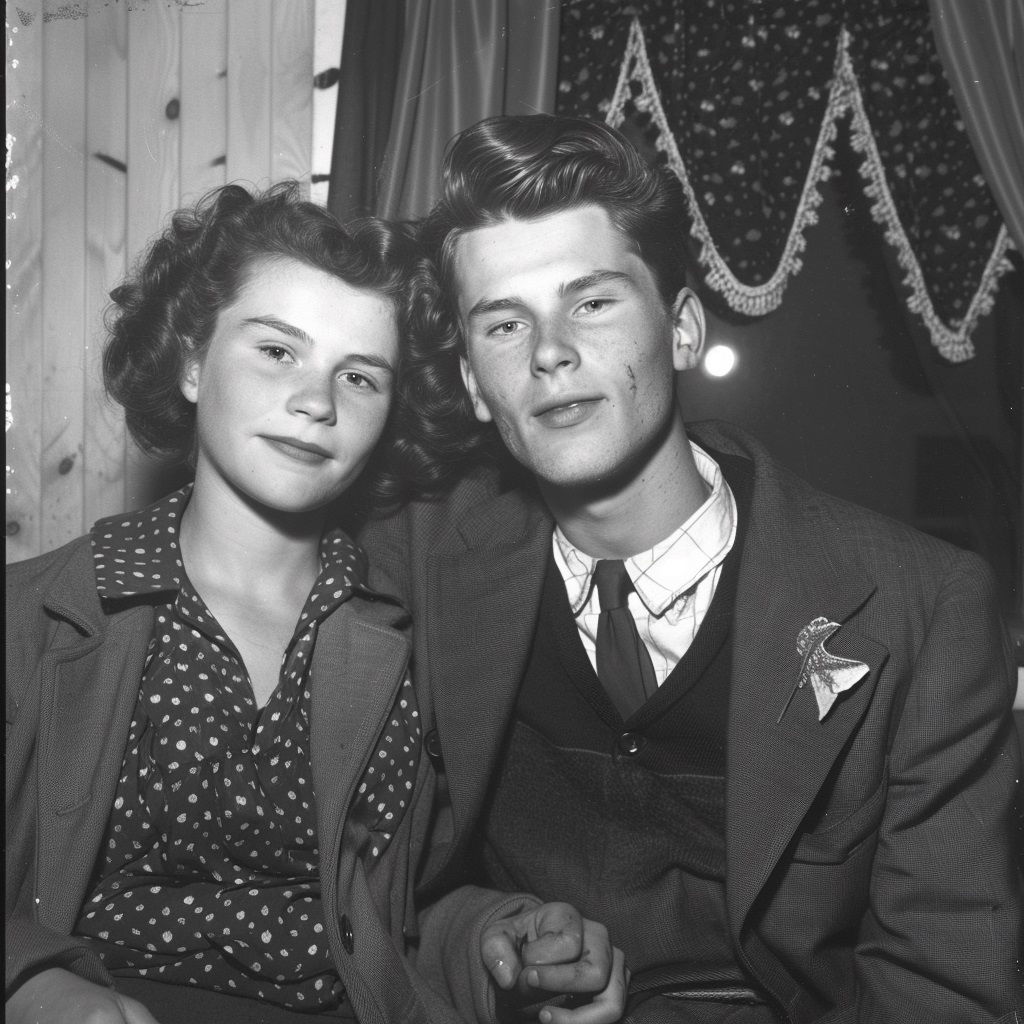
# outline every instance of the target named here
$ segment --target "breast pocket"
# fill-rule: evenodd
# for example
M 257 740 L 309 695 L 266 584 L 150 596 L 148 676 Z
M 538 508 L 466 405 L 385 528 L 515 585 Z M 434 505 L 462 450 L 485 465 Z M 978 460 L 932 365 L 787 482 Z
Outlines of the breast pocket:
M 881 782 L 873 794 L 851 814 L 839 821 L 798 836 L 791 856 L 792 862 L 814 864 L 838 864 L 845 861 L 876 835 L 885 809 L 888 775 L 885 771 Z

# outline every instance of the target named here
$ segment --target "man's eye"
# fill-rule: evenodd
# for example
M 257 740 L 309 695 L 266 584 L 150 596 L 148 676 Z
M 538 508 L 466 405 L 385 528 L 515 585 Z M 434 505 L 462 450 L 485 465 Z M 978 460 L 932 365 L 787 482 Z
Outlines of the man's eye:
M 583 309 L 587 312 L 597 312 L 604 308 L 608 305 L 608 300 L 602 299 L 592 299 L 586 301 L 583 305 Z
M 498 325 L 493 329 L 493 333 L 504 335 L 515 333 L 518 328 L 518 323 L 515 321 L 507 321 Z

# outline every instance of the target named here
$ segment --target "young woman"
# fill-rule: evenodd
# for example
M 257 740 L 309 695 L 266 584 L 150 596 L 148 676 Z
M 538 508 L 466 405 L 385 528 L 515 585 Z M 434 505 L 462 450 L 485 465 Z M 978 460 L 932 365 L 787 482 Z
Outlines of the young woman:
M 7 695 L 7 1020 L 152 1023 L 308 1020 L 310 1015 L 366 1021 L 448 1020 L 451 1013 L 410 970 L 400 952 L 412 915 L 411 882 L 432 788 L 415 696 L 407 678 L 408 619 L 401 605 L 366 588 L 363 554 L 331 521 L 337 500 L 352 486 L 387 433 L 406 340 L 417 335 L 420 305 L 431 286 L 402 231 L 371 222 L 348 234 L 324 210 L 298 199 L 295 184 L 256 195 L 229 185 L 175 217 L 114 298 L 104 372 L 108 393 L 125 408 L 128 430 L 144 450 L 192 461 L 196 480 L 147 509 L 100 520 L 87 536 L 49 554 L 9 567 Z

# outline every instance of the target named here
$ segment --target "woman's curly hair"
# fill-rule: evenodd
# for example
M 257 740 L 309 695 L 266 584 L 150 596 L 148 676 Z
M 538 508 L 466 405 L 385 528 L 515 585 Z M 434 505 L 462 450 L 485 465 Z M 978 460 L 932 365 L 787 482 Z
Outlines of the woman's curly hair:
M 193 461 L 195 449 L 195 406 L 183 396 L 179 384 L 188 360 L 204 350 L 214 333 L 219 313 L 234 300 L 257 261 L 290 258 L 331 275 L 354 287 L 382 294 L 394 303 L 399 328 L 400 348 L 396 395 L 384 434 L 362 479 L 361 490 L 377 504 L 391 503 L 429 488 L 434 475 L 419 454 L 418 415 L 403 407 L 404 377 L 438 328 L 435 275 L 408 228 L 368 218 L 346 229 L 325 209 L 301 198 L 299 183 L 287 180 L 258 193 L 233 183 L 210 192 L 193 206 L 174 212 L 166 229 L 143 254 L 128 279 L 111 293 L 112 305 L 106 315 L 108 339 L 103 358 L 104 383 L 109 396 L 124 408 L 127 427 L 138 446 L 155 457 L 175 461 Z

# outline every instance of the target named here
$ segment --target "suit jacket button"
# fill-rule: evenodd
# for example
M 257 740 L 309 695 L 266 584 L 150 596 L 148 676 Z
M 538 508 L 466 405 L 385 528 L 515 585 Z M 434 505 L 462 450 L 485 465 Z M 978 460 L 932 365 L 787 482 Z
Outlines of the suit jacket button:
M 351 955 L 354 949 L 354 935 L 350 920 L 347 916 L 343 914 L 340 919 L 342 943 L 346 952 Z
M 440 739 L 436 730 L 433 729 L 428 732 L 424 738 L 424 748 L 438 772 L 444 771 L 444 766 L 443 757 Z
M 638 734 L 628 731 L 621 734 L 617 740 L 617 746 L 621 753 L 631 757 L 635 756 L 640 752 L 642 744 L 642 739 Z

